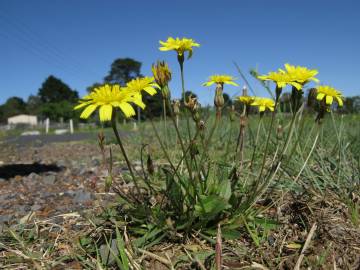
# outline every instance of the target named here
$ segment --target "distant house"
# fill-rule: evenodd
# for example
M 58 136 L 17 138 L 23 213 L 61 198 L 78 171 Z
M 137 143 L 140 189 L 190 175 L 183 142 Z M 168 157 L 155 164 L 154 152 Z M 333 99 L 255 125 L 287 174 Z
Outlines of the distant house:
M 38 124 L 37 117 L 37 116 L 21 114 L 22 115 L 18 115 L 11 117 L 8 118 L 8 125 L 26 124 L 29 125 L 33 126 Z

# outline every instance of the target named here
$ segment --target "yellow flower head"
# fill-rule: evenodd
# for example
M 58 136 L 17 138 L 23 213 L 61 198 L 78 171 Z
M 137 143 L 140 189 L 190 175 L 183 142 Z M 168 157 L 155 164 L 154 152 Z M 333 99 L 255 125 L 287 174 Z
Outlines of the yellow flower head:
M 257 106 L 259 110 L 259 112 L 263 112 L 267 109 L 271 111 L 274 111 L 275 103 L 276 102 L 272 99 L 268 98 L 257 97 L 251 105 L 253 106 Z
M 331 105 L 332 104 L 334 99 L 335 99 L 339 106 L 343 106 L 343 97 L 341 92 L 332 87 L 324 85 L 317 87 L 317 100 L 321 101 L 324 100 L 327 105 Z
M 158 88 L 159 90 L 160 86 L 156 83 L 154 82 L 154 78 L 152 77 L 144 77 L 140 78 L 136 78 L 132 80 L 126 84 L 125 89 L 130 92 L 141 93 L 141 91 L 145 91 L 146 92 L 152 96 L 157 93 L 156 88 Z
M 153 64 L 152 67 L 152 72 L 154 76 L 155 82 L 162 88 L 167 85 L 170 80 L 172 75 L 167 63 L 164 61 L 158 61 L 157 64 Z
M 235 78 L 231 77 L 233 76 L 225 75 L 213 75 L 211 76 L 210 76 L 207 82 L 203 83 L 203 86 L 210 86 L 214 84 L 229 84 L 234 86 L 238 86 L 239 85 L 234 82 Z
M 278 72 L 270 72 L 266 75 L 258 76 L 258 79 L 263 80 L 269 81 L 273 81 L 277 86 L 279 88 L 283 88 L 287 85 L 291 85 L 295 87 L 296 89 L 300 90 L 302 87 L 303 86 L 299 83 L 293 80 L 287 73 L 280 71 Z
M 183 55 L 185 51 L 189 51 L 188 59 L 191 58 L 192 54 L 192 47 L 198 47 L 201 45 L 197 43 L 192 39 L 184 38 L 181 39 L 177 37 L 176 39 L 169 37 L 165 42 L 160 40 L 159 43 L 163 46 L 158 48 L 161 51 L 166 51 L 175 50 L 179 56 Z
M 85 96 L 81 99 L 79 103 L 74 109 L 78 109 L 86 107 L 81 114 L 80 118 L 86 119 L 99 107 L 100 122 L 109 121 L 112 119 L 113 108 L 119 107 L 126 117 L 130 117 L 135 115 L 135 111 L 131 104 L 132 102 L 143 109 L 145 108 L 145 104 L 142 101 L 141 94 L 138 92 L 132 92 L 125 89 L 116 84 L 114 85 L 105 84 L 101 86 L 97 87 L 89 94 Z
M 312 70 L 308 69 L 305 67 L 297 66 L 293 66 L 289 64 L 285 64 L 285 71 L 281 69 L 279 69 L 280 72 L 288 74 L 292 80 L 292 81 L 297 82 L 303 85 L 309 82 L 309 81 L 313 81 L 318 83 L 320 81 L 315 77 L 318 73 L 318 71 L 314 69 Z
M 250 105 L 255 101 L 255 97 L 249 96 L 239 96 L 237 99 L 242 103 L 246 105 Z

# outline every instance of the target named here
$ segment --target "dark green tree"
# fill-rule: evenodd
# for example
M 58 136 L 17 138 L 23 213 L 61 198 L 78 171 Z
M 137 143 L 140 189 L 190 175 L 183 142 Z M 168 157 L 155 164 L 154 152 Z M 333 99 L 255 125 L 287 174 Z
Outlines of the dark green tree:
M 110 83 L 117 83 L 123 86 L 124 85 L 131 80 L 142 75 L 141 74 L 140 72 L 142 63 L 135 60 L 131 58 L 117 58 L 119 59 L 114 60 L 111 66 L 109 73 L 104 79 L 105 82 Z
M 60 102 L 66 100 L 70 102 L 75 102 L 78 98 L 78 92 L 74 90 L 73 90 L 66 84 L 59 79 L 51 75 L 43 82 L 43 83 L 41 87 L 38 92 L 38 96 L 39 96 L 41 101 L 45 103 L 55 103 Z
M 26 104 L 22 98 L 18 97 L 10 97 L 4 104 L 0 106 L 0 110 L 1 112 L 0 114 L 1 118 L 1 122 L 6 122 L 8 117 L 9 117 L 20 114 L 26 114 L 27 112 L 26 108 Z
M 96 83 L 98 82 L 94 83 L 90 86 L 89 85 L 86 89 L 86 91 L 89 93 L 95 89 L 96 88 L 102 85 L 101 83 Z
M 38 115 L 40 111 L 42 104 L 42 102 L 39 96 L 35 95 L 30 95 L 28 98 L 26 106 L 27 111 L 32 114 Z
M 340 108 L 340 111 L 346 113 L 359 113 L 360 111 L 360 96 L 354 96 L 352 97 L 346 97 L 344 100 L 344 104 L 342 108 Z
M 228 107 L 228 106 L 230 107 L 233 103 L 232 99 L 230 97 L 227 93 L 223 93 L 224 101 L 224 107 Z

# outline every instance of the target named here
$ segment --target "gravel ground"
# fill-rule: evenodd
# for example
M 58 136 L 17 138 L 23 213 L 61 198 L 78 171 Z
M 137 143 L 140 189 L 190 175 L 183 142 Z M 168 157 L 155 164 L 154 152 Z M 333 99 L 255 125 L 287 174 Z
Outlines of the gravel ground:
M 0 160 L 0 226 L 6 224 L 8 225 L 33 212 L 40 217 L 47 217 L 94 207 L 108 200 L 106 196 L 111 199 L 111 195 L 103 193 L 104 189 L 104 180 L 107 175 L 107 171 L 102 164 L 101 154 L 96 143 L 83 142 L 76 140 L 93 139 L 97 135 L 89 132 L 71 135 L 23 136 L 16 138 L 11 142 L 7 141 L 1 143 Z
M 40 145 L 49 143 L 60 142 L 70 142 L 88 140 L 93 140 L 97 138 L 97 134 L 96 133 L 88 132 L 81 132 L 83 133 L 67 134 L 63 134 L 59 135 L 53 134 L 49 134 L 20 136 L 12 137 L 7 137 L 2 141 L 0 143 L 4 144 L 8 144 L 27 145 L 32 144 L 36 146 L 36 145 Z

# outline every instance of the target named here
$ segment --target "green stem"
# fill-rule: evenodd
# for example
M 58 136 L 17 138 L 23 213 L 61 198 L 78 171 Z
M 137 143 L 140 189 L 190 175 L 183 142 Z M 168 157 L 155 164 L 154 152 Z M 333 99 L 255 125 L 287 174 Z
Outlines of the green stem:
M 269 130 L 266 142 L 263 159 L 260 172 L 258 179 L 260 181 L 261 178 L 263 173 L 266 161 L 267 154 L 270 140 L 271 135 L 274 121 L 276 113 L 277 105 L 278 103 L 276 99 L 275 103 L 274 110 L 272 114 Z
M 113 130 L 118 143 L 120 147 L 122 153 L 125 160 L 131 176 L 132 178 L 136 189 L 139 194 L 139 197 L 141 194 L 140 189 L 137 182 L 136 178 L 133 172 L 131 164 L 127 155 L 125 149 L 123 145 L 119 134 L 117 129 L 116 122 L 116 115 L 115 110 L 111 121 Z
M 185 162 L 189 173 L 189 178 L 192 179 L 193 179 L 192 174 L 192 170 L 187 158 L 186 157 L 186 151 L 182 138 L 180 134 L 179 128 L 176 122 L 173 111 L 171 107 L 170 101 L 171 100 L 167 99 L 167 103 L 171 118 L 177 134 L 180 144 L 183 154 L 185 158 Z M 190 140 L 191 142 L 191 137 Z
M 182 91 L 183 101 L 185 105 L 186 103 L 185 89 L 184 74 L 183 65 L 184 61 L 179 60 L 180 69 L 181 77 Z M 185 111 L 186 119 L 187 129 L 189 140 L 189 144 L 191 139 L 190 123 L 189 118 L 189 114 L 186 109 Z
M 166 100 L 163 96 L 162 102 L 163 100 L 163 112 L 164 126 L 164 130 L 165 142 L 166 142 L 165 146 L 169 145 L 169 143 L 167 139 L 168 138 L 167 133 L 168 133 L 167 130 L 167 121 L 166 116 L 167 118 L 166 113 Z
M 255 139 L 254 148 L 250 164 L 250 169 L 252 169 L 255 158 L 255 155 L 257 148 L 258 141 L 260 129 L 261 128 L 262 120 L 263 118 L 261 117 L 259 122 L 256 135 Z

